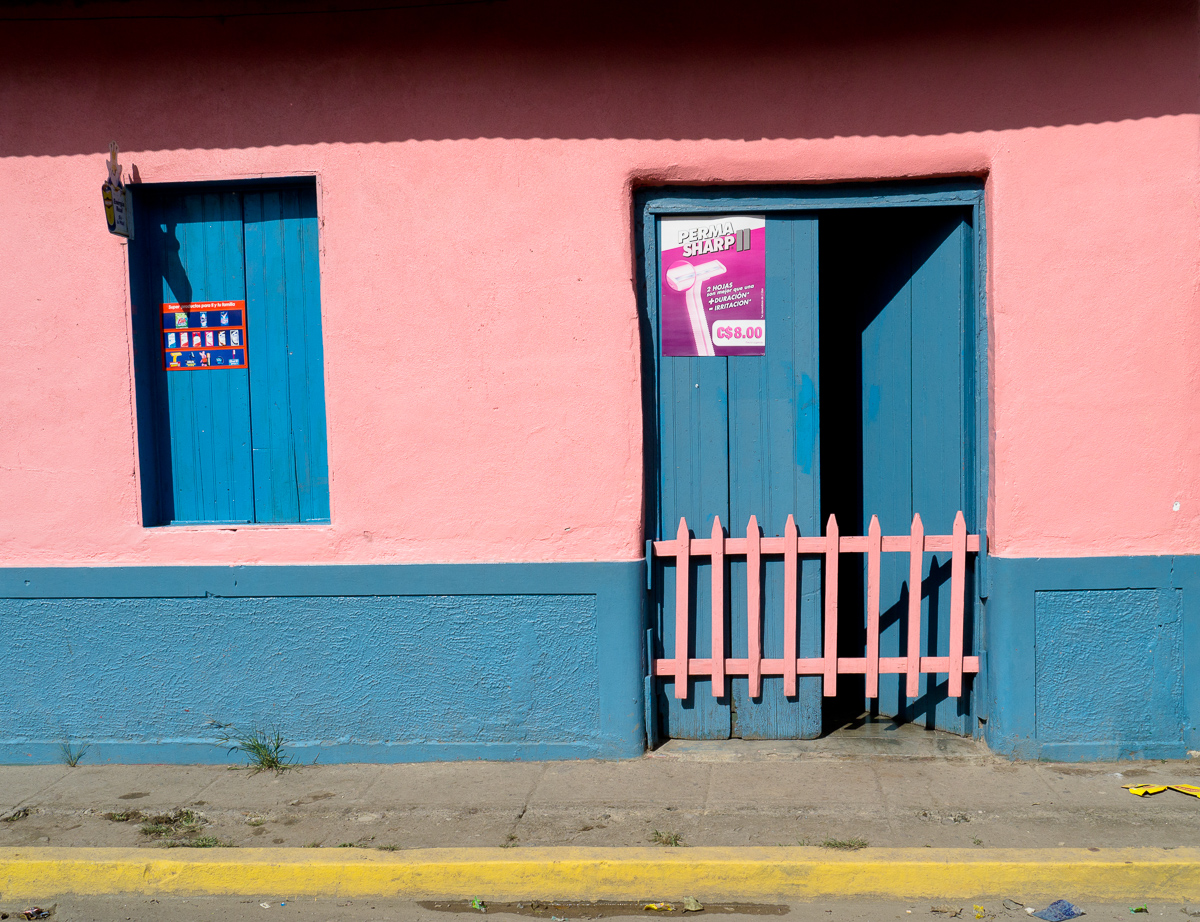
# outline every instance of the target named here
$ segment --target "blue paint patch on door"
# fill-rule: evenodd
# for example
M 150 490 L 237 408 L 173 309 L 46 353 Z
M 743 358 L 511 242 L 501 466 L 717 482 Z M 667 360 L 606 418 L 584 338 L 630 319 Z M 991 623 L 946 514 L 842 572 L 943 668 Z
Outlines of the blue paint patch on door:
M 812 475 L 817 456 L 819 423 L 816 388 L 813 378 L 807 373 L 801 375 L 801 382 L 796 400 L 797 412 L 795 450 L 795 462 L 803 475 Z
M 866 421 L 869 423 L 875 423 L 878 419 L 882 402 L 882 393 L 879 384 L 870 384 L 868 388 L 868 393 L 866 407 Z

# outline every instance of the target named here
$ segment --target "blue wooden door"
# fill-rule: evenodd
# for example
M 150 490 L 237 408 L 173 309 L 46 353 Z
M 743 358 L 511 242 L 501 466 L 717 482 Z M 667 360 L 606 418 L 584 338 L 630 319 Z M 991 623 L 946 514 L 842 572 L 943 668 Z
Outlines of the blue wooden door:
M 130 253 L 144 521 L 147 525 L 328 522 L 330 514 L 323 383 L 324 379 L 315 187 L 311 183 L 253 189 L 139 188 L 135 195 L 138 229 Z M 201 302 L 230 304 L 237 333 L 211 329 L 213 323 L 231 320 L 217 309 L 198 320 L 210 328 L 188 332 L 204 346 L 241 345 L 240 367 L 218 367 L 205 356 L 205 368 L 177 368 L 166 357 L 176 334 L 162 324 L 171 304 L 186 325 L 203 313 Z
M 744 535 L 749 516 L 755 515 L 764 534 L 781 535 L 788 515 L 793 515 L 802 534 L 819 534 L 819 518 L 817 226 L 815 217 L 793 216 L 767 218 L 766 355 L 729 358 L 656 356 L 658 433 L 656 537 L 673 537 L 683 516 L 696 536 L 709 537 L 716 515 L 729 533 Z M 747 678 L 733 677 L 715 698 L 709 679 L 692 680 L 687 699 L 675 699 L 673 686 L 658 680 L 656 699 L 660 730 L 669 737 L 694 739 L 814 737 L 821 731 L 821 690 L 816 678 L 801 678 L 797 697 L 784 697 L 781 677 L 764 677 L 762 696 L 750 698 Z M 761 616 L 765 657 L 783 655 L 783 561 L 765 558 Z M 805 563 L 801 570 L 798 650 L 801 656 L 819 655 L 820 573 L 816 563 Z M 708 657 L 711 650 L 711 566 L 701 557 L 691 583 L 691 656 Z M 723 656 L 745 656 L 747 640 L 746 577 L 744 560 L 728 562 L 726 607 L 732 615 Z M 674 568 L 660 564 L 656 575 L 656 656 L 674 650 Z

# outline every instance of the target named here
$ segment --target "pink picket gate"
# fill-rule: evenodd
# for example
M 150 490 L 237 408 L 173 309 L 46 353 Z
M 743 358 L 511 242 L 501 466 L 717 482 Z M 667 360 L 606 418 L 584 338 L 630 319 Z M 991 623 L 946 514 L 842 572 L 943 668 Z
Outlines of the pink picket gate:
M 761 537 L 755 515 L 750 518 L 744 538 L 726 537 L 719 518 L 714 518 L 711 538 L 692 538 L 685 519 L 681 519 L 676 539 L 651 542 L 653 556 L 676 559 L 675 656 L 653 660 L 653 675 L 674 680 L 676 699 L 687 698 L 690 677 L 711 677 L 713 697 L 723 697 L 726 676 L 748 676 L 750 696 L 760 696 L 763 676 L 782 676 L 785 696 L 796 696 L 798 675 L 823 675 L 824 696 L 836 696 L 838 674 L 865 674 L 867 698 L 878 697 L 880 674 L 906 674 L 906 697 L 918 697 L 920 674 L 948 674 L 948 695 L 961 697 L 963 674 L 979 672 L 979 657 L 964 655 L 964 629 L 967 553 L 980 551 L 980 535 L 968 535 L 962 511 L 956 515 L 951 536 L 927 536 L 919 515 L 914 516 L 910 535 L 882 536 L 877 516 L 873 516 L 866 536 L 840 536 L 835 516 L 830 516 L 825 537 L 802 537 L 790 514 L 782 537 Z M 951 604 L 948 651 L 946 656 L 920 656 L 921 591 L 908 592 L 908 638 L 906 656 L 880 657 L 880 560 L 883 553 L 909 553 L 909 587 L 921 586 L 924 552 L 951 552 Z M 725 556 L 747 557 L 748 657 L 688 658 L 690 560 L 695 557 L 711 557 L 712 589 L 711 631 L 713 652 L 725 649 L 726 619 L 724 603 Z M 837 657 L 838 617 L 838 570 L 841 554 L 867 554 L 866 656 Z M 824 557 L 824 656 L 807 658 L 797 657 L 797 584 L 799 556 Z M 762 657 L 761 579 L 763 554 L 784 556 L 784 657 Z

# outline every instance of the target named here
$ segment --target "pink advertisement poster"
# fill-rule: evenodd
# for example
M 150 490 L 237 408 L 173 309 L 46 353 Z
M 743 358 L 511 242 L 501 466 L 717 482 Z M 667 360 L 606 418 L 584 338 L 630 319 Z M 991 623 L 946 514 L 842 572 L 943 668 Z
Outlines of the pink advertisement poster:
M 663 356 L 736 356 L 765 355 L 765 215 L 731 215 L 716 217 L 660 218 L 661 326 L 661 347 Z

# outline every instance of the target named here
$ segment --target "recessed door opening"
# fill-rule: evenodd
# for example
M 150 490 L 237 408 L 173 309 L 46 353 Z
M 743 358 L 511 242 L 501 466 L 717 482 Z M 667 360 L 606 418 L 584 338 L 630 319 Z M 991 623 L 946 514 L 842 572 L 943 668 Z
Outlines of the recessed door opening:
M 950 534 L 956 512 L 963 510 L 970 531 L 975 531 L 973 439 L 973 339 L 970 335 L 970 213 L 964 209 L 943 208 L 833 210 L 820 220 L 821 519 L 835 514 L 844 534 L 866 534 L 872 514 L 879 517 L 884 534 L 907 534 L 915 512 L 921 515 L 927 534 Z M 860 725 L 864 714 L 971 735 L 970 697 L 947 698 L 945 678 L 931 683 L 922 677 L 921 694 L 911 702 L 904 696 L 903 676 L 880 677 L 880 697 L 867 701 L 859 675 L 840 678 L 837 698 L 824 699 L 823 731 Z M 882 562 L 880 611 L 882 655 L 903 655 L 907 645 L 908 561 L 886 554 Z M 948 555 L 926 554 L 921 653 L 931 655 L 948 644 Z M 861 656 L 864 642 L 864 567 L 846 566 L 839 572 L 839 656 Z M 973 617 L 965 618 L 967 644 L 974 644 Z
M 685 519 L 692 540 L 719 534 L 747 542 L 748 523 L 767 539 L 783 535 L 789 515 L 804 537 L 823 536 L 833 514 L 842 536 L 865 535 L 875 515 L 885 536 L 907 536 L 918 513 L 927 535 L 949 535 L 961 510 L 969 533 L 978 532 L 976 493 L 976 200 L 875 205 L 807 208 L 799 197 L 785 211 L 776 200 L 747 192 L 744 203 L 725 193 L 711 212 L 704 193 L 667 199 L 662 214 L 678 214 L 682 205 L 702 221 L 765 220 L 765 352 L 742 354 L 663 347 L 661 319 L 658 266 L 647 272 L 653 350 L 653 430 L 647 443 L 652 481 L 649 537 L 669 542 Z M 824 557 L 802 558 L 788 577 L 781 552 L 761 559 L 761 625 L 756 626 L 748 558 L 733 551 L 718 564 L 703 550 L 689 560 L 686 588 L 670 554 L 652 563 L 653 658 L 671 658 L 676 674 L 655 677 L 652 710 L 660 737 L 688 739 L 809 739 L 883 720 L 972 736 L 976 726 L 969 678 L 960 697 L 952 697 L 947 676 L 926 668 L 914 698 L 904 675 L 880 674 L 877 697 L 869 697 L 862 675 L 838 675 L 836 696 L 825 696 L 822 677 L 809 666 L 796 677 L 756 671 L 757 656 L 777 664 L 825 657 Z M 921 658 L 945 657 L 950 647 L 951 554 L 925 551 L 920 588 Z M 909 557 L 891 552 L 881 557 L 879 655 L 897 661 L 908 654 Z M 842 551 L 838 582 L 837 656 L 866 662 L 866 556 Z M 977 603 L 968 567 L 963 640 L 973 654 Z M 661 221 L 648 210 L 646 245 L 666 267 Z M 691 289 L 694 324 L 727 322 Z M 675 636 L 685 637 L 690 667 L 676 650 Z M 719 303 L 724 291 L 715 284 L 703 294 Z M 795 600 L 795 617 L 785 611 L 788 591 Z M 677 607 L 677 597 L 687 605 L 686 626 Z M 701 258 L 733 261 L 705 250 Z

